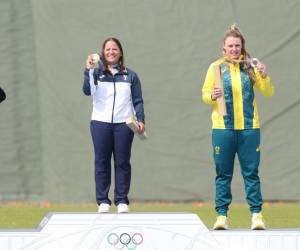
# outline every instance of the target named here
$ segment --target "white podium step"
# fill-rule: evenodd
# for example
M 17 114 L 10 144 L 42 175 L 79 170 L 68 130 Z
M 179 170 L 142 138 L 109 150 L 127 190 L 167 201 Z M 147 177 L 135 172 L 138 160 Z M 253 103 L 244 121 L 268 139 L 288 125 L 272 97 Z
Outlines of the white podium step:
M 123 214 L 75 213 L 49 213 L 42 221 L 37 229 L 0 230 L 0 250 L 122 250 L 227 250 L 300 250 L 300 230 L 269 230 L 261 231 L 239 230 L 215 231 L 209 231 L 196 214 L 186 213 L 133 213 Z

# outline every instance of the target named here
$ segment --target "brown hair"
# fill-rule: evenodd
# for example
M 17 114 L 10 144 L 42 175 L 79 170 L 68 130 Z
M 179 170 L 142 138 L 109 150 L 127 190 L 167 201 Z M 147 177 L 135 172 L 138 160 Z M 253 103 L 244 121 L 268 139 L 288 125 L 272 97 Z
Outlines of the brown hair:
M 239 28 L 238 28 L 236 24 L 234 24 L 225 32 L 223 42 L 224 45 L 226 40 L 229 36 L 230 37 L 240 38 L 242 45 L 241 51 L 241 55 L 243 55 L 243 60 L 244 61 L 240 62 L 240 66 L 244 69 L 246 73 L 249 77 L 252 82 L 254 83 L 255 81 L 255 75 L 253 69 L 247 59 L 251 56 L 250 55 L 246 50 L 245 43 L 245 39 Z
M 124 54 L 122 46 L 120 42 L 117 38 L 113 37 L 109 37 L 104 41 L 102 45 L 101 58 L 103 61 L 105 71 L 106 70 L 108 70 L 108 65 L 105 59 L 104 54 L 104 50 L 107 42 L 111 41 L 115 42 L 120 50 L 121 54 L 120 58 L 118 63 L 121 71 L 123 71 L 125 70 L 124 59 Z

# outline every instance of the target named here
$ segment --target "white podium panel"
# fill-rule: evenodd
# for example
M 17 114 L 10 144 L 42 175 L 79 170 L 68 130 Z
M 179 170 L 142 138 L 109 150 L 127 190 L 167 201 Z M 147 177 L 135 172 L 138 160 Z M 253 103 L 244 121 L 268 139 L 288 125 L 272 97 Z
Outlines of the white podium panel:
M 241 229 L 241 230 L 212 231 L 211 230 L 211 234 L 216 241 L 220 244 L 224 246 L 223 249 L 226 250 L 300 250 L 300 229 L 281 229 L 279 230 L 271 229 L 259 231 L 245 230 Z
M 44 218 L 37 229 L 31 230 L 22 229 L 14 230 L 0 230 L 0 249 L 3 250 L 300 250 L 300 230 L 296 229 L 292 230 L 269 230 L 261 231 L 241 230 L 209 231 L 196 214 L 186 213 L 139 213 L 117 214 L 110 213 L 106 214 L 92 213 L 51 213 Z
M 193 249 L 222 250 L 210 235 L 209 231 L 198 217 L 197 215 L 186 213 L 134 213 L 122 214 L 76 213 L 55 213 L 53 214 L 48 214 L 42 221 L 36 231 L 32 230 L 13 230 L 0 232 L 0 240 L 1 250 L 82 250 L 135 250 L 165 250 L 170 249 L 174 250 Z

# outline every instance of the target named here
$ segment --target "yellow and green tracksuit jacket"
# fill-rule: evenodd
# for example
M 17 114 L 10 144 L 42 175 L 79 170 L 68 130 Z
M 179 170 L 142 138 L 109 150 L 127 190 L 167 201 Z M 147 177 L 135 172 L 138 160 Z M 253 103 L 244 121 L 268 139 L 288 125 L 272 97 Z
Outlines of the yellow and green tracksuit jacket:
M 264 96 L 272 96 L 274 92 L 274 88 L 271 82 L 270 77 L 262 78 L 260 74 L 254 68 L 255 78 L 254 84 L 249 78 L 245 71 L 241 68 L 239 63 L 230 63 L 221 58 L 211 64 L 208 70 L 202 90 L 202 99 L 206 104 L 213 105 L 212 120 L 212 129 L 233 129 L 238 130 L 260 128 L 256 101 L 254 93 L 254 89 L 258 89 Z M 213 92 L 215 80 L 214 77 L 214 66 L 219 64 L 221 71 L 221 76 L 223 83 L 225 103 L 226 102 L 227 115 L 223 117 L 218 112 L 218 105 L 217 101 L 214 101 L 210 98 Z

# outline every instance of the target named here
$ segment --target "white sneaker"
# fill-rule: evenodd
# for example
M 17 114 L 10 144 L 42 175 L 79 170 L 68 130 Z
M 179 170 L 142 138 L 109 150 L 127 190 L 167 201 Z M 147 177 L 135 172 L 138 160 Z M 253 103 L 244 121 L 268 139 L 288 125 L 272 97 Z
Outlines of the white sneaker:
M 110 205 L 106 203 L 101 203 L 98 207 L 98 212 L 101 213 L 108 213 L 110 209 Z
M 251 229 L 254 230 L 265 230 L 266 228 L 265 224 L 263 220 L 263 217 L 261 213 L 254 213 L 252 214 L 251 225 Z
M 224 230 L 228 229 L 227 217 L 222 215 L 218 215 L 220 216 L 217 216 L 217 219 L 213 227 L 214 230 Z
M 118 213 L 128 213 L 129 211 L 129 206 L 127 204 L 121 203 L 117 206 Z

